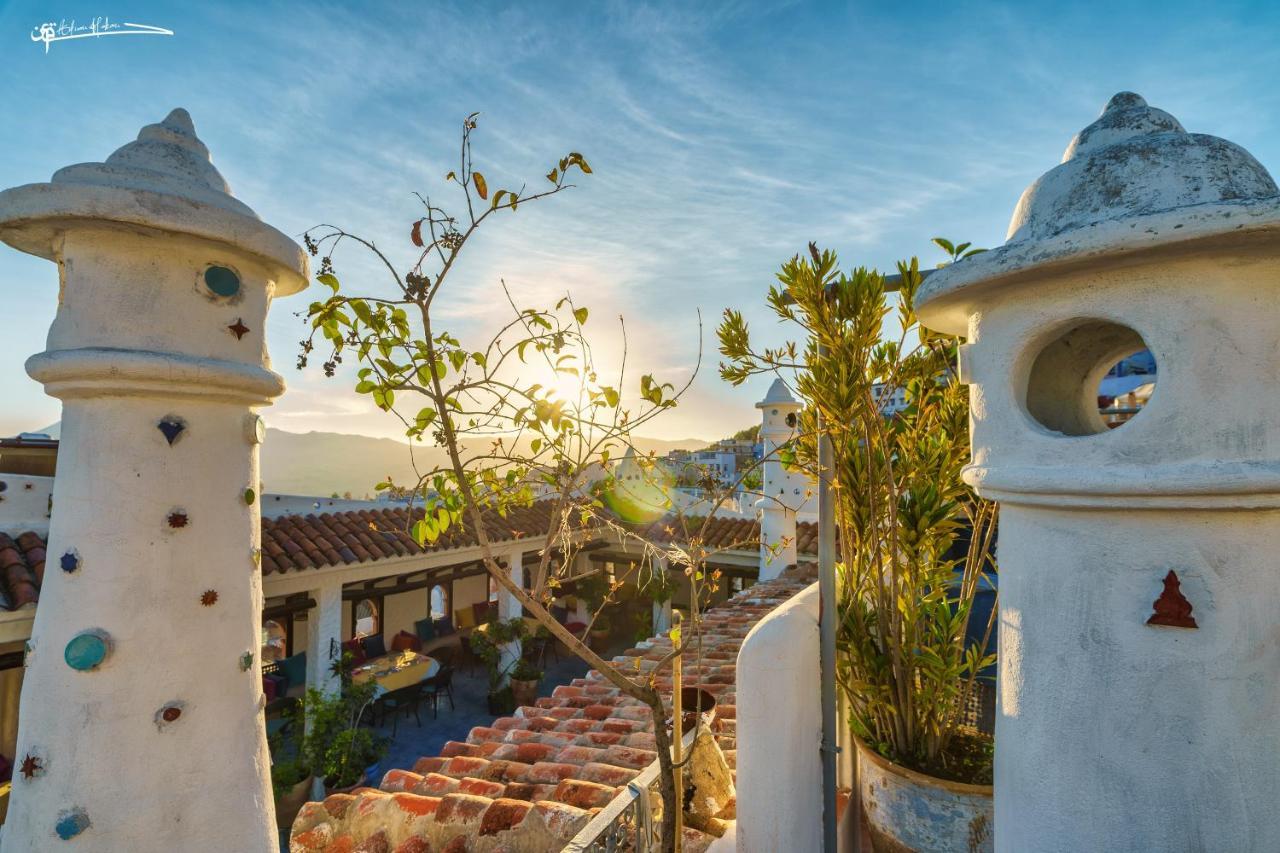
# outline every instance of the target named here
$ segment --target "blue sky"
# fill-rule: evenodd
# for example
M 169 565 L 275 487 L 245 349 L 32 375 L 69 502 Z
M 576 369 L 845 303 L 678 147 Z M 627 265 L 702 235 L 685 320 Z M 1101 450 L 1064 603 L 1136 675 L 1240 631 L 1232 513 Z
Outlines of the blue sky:
M 577 189 L 498 223 L 469 250 L 448 322 L 465 340 L 499 320 L 499 276 L 528 304 L 546 304 L 568 291 L 593 310 L 594 339 L 607 358 L 617 350 L 613 316 L 626 316 L 631 369 L 676 380 L 697 361 L 698 310 L 702 310 L 703 369 L 686 401 L 649 432 L 664 437 L 716 438 L 754 422 L 767 382 L 731 390 L 715 375 L 714 326 L 726 305 L 744 310 L 768 341 L 780 339 L 761 302 L 778 264 L 812 240 L 839 250 L 844 265 L 888 266 L 913 252 L 937 261 L 928 239 L 939 234 L 990 246 L 999 244 L 1021 189 L 1057 162 L 1070 136 L 1093 119 L 1112 93 L 1129 88 L 1177 116 L 1189 130 L 1224 136 L 1246 147 L 1274 172 L 1280 165 L 1280 4 L 1201 3 L 671 3 L 181 4 L 0 1 L 0 187 L 45 180 L 64 164 L 100 160 L 177 105 L 186 107 L 232 189 L 266 221 L 293 235 L 323 221 L 372 237 L 400 262 L 409 262 L 408 224 L 418 215 L 412 190 L 438 192 L 454 163 L 459 122 L 474 109 L 482 112 L 475 158 L 492 185 L 540 181 L 549 164 L 569 150 L 583 151 L 596 172 Z M 0 436 L 56 421 L 59 407 L 22 370 L 24 358 L 42 349 L 57 297 L 54 265 L 0 246 Z M 277 301 L 267 329 L 274 362 L 290 389 L 265 415 L 272 427 L 396 436 L 398 426 L 349 390 L 351 382 L 293 368 L 306 295 Z M 172 28 L 174 37 L 119 37 L 54 43 L 47 54 L 29 35 L 41 22 L 95 16 Z M 373 292 L 385 286 L 372 267 L 352 259 L 338 267 L 345 283 Z

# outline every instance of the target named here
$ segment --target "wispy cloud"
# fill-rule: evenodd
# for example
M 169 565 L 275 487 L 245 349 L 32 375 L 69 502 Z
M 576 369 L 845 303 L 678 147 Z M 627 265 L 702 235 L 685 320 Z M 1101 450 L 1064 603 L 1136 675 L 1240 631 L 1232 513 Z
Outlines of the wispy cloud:
M 613 317 L 626 316 L 631 368 L 679 379 L 696 362 L 698 310 L 707 329 L 702 370 L 691 397 L 665 421 L 671 433 L 713 437 L 749 424 L 763 387 L 728 388 L 715 377 L 711 332 L 724 306 L 744 309 L 757 332 L 772 341 L 783 334 L 761 305 L 778 264 L 813 239 L 840 250 L 845 262 L 887 267 L 899 257 L 926 251 L 935 233 L 997 244 L 1020 190 L 1056 161 L 1067 141 L 1117 89 L 1135 88 L 1197 130 L 1235 137 L 1271 166 L 1280 161 L 1280 92 L 1270 83 L 1280 62 L 1276 9 L 1223 3 L 1210 10 L 1174 3 L 1160 16 L 1095 4 L 1039 10 L 1032 4 L 822 6 L 787 2 L 633 3 L 602 4 L 316 4 L 304 14 L 285 4 L 144 5 L 137 12 L 178 35 L 146 44 L 78 43 L 45 58 L 22 42 L 30 25 L 48 16 L 43 3 L 17 2 L 0 7 L 0 86 L 16 95 L 0 146 L 0 185 L 38 181 L 67 163 L 102 158 L 175 105 L 187 106 L 237 195 L 290 235 L 323 221 L 372 237 L 402 270 L 414 260 L 408 226 L 421 212 L 413 190 L 447 202 L 444 173 L 456 167 L 458 123 L 471 110 L 483 111 L 475 154 L 495 188 L 527 179 L 534 190 L 550 164 L 569 150 L 583 151 L 596 171 L 575 189 L 493 223 L 469 250 L 441 316 L 463 338 L 481 340 L 509 315 L 498 282 L 505 279 L 522 305 L 548 304 L 567 292 L 592 309 L 602 359 L 621 357 Z M 52 265 L 0 251 L 0 283 L 11 316 L 0 380 L 0 434 L 56 419 L 56 406 L 20 370 L 24 356 L 41 348 L 57 290 Z M 314 294 L 279 302 L 268 323 L 271 350 L 291 389 L 270 414 L 296 428 L 329 426 L 394 436 L 399 426 L 350 391 L 349 364 L 335 381 L 291 368 L 303 327 L 296 316 Z M 387 294 L 391 284 L 373 259 L 348 252 L 337 259 L 344 284 Z

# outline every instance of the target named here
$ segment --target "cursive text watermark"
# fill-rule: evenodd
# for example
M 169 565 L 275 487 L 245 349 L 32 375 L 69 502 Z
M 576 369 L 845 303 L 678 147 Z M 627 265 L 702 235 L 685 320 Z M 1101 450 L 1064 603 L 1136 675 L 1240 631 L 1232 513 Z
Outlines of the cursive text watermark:
M 77 23 L 76 19 L 62 19 L 56 22 L 45 22 L 33 28 L 30 37 L 33 42 L 44 44 L 44 48 L 46 55 L 52 43 L 67 40 L 119 35 L 159 35 L 170 36 L 174 35 L 173 30 L 142 24 L 113 22 L 106 16 L 94 17 L 89 23 Z

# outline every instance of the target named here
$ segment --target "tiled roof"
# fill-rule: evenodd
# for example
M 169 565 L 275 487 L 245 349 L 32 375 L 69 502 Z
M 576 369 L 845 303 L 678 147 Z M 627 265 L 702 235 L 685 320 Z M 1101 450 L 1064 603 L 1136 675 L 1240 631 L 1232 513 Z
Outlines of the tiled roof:
M 39 534 L 28 531 L 17 536 L 16 540 L 0 532 L 0 610 L 14 610 L 32 608 L 37 604 L 45 566 L 45 541 Z
M 665 518 L 651 523 L 642 534 L 650 542 L 682 541 L 689 535 L 701 533 L 706 537 L 703 546 L 709 549 L 757 551 L 760 538 L 760 524 L 757 519 L 713 517 L 705 530 L 701 529 L 706 517 L 689 516 L 680 521 Z M 817 555 L 817 527 L 815 523 L 803 522 L 797 524 L 797 546 L 799 553 Z
M 555 688 L 552 694 L 485 727 L 473 727 L 465 742 L 448 742 L 438 756 L 421 758 L 411 770 L 394 769 L 384 776 L 379 789 L 365 788 L 305 805 L 292 825 L 290 853 L 336 853 L 340 851 L 491 853 L 498 851 L 553 851 L 561 849 L 621 788 L 657 758 L 650 711 L 593 671 L 586 677 Z M 704 615 L 702 661 L 689 660 L 684 668 L 686 686 L 699 686 L 717 696 L 715 731 L 731 767 L 735 766 L 735 704 L 736 660 L 741 643 L 756 622 L 811 581 L 793 570 L 774 580 L 755 585 Z M 652 669 L 671 648 L 670 640 L 655 638 L 615 659 L 624 668 Z M 710 836 L 687 828 L 684 850 L 699 853 L 711 843 Z M 671 683 L 669 672 L 655 679 L 669 702 Z M 722 815 L 732 818 L 732 804 Z
M 349 564 L 429 552 L 436 552 L 477 545 L 470 523 L 452 526 L 440 539 L 423 549 L 408 532 L 413 522 L 423 517 L 422 508 L 392 508 L 303 515 L 288 515 L 262 519 L 262 570 L 264 575 L 335 565 Z M 486 513 L 485 524 L 491 540 L 498 542 L 545 535 L 551 522 L 552 501 L 537 501 L 532 506 L 511 508 L 504 519 L 495 512 Z

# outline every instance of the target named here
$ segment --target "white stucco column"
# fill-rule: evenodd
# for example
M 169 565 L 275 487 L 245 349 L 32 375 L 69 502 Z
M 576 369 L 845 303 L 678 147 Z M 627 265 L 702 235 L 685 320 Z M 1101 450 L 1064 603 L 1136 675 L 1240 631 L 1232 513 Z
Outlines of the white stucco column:
M 926 280 L 917 303 L 926 325 L 966 337 L 959 368 L 971 389 L 972 461 L 964 476 L 984 494 L 1001 502 L 999 541 L 999 683 L 995 768 L 995 844 L 998 851 L 1280 850 L 1280 730 L 1274 710 L 1280 705 L 1280 571 L 1280 369 L 1274 286 L 1280 279 L 1280 189 L 1253 156 L 1224 139 L 1185 132 L 1175 117 L 1122 92 L 1069 144 L 1064 160 L 1029 187 L 1016 208 L 1005 245 L 942 269 Z M 1098 382 L 1117 360 L 1147 347 L 1156 360 L 1159 380 L 1147 406 L 1129 422 L 1110 430 L 1098 414 Z
M 654 601 L 652 605 L 652 627 L 654 636 L 665 636 L 670 630 L 672 626 L 672 599 L 669 598 L 661 602 Z M 665 581 L 669 566 L 667 558 L 660 558 L 654 561 L 653 571 L 661 572 Z
M 523 608 L 518 598 L 499 585 L 498 590 L 498 611 L 500 620 L 508 620 L 521 617 L 523 613 Z M 515 548 L 505 556 L 510 578 L 518 585 L 523 586 L 524 574 L 521 549 Z M 522 653 L 522 644 L 518 639 L 503 646 L 500 664 L 504 672 L 509 672 Z
M 765 616 L 744 639 L 737 660 L 736 754 L 737 828 L 737 853 L 772 853 L 785 850 L 812 851 L 822 850 L 822 824 L 821 711 L 819 683 L 819 591 L 816 582 Z
M 759 580 L 772 580 L 797 561 L 796 532 L 796 510 L 804 501 L 808 484 L 802 472 L 788 470 L 778 458 L 778 449 L 797 434 L 797 420 L 803 404 L 795 400 L 783 379 L 776 379 L 764 399 L 755 406 L 762 411 L 761 441 L 764 455 L 761 498 L 755 503 L 760 516 L 761 534 Z
M 327 693 L 337 690 L 339 686 L 339 678 L 332 672 L 333 650 L 341 655 L 343 602 L 342 593 L 342 583 L 337 580 L 330 580 L 307 593 L 317 603 L 308 614 L 307 631 L 307 685 Z
M 270 370 L 263 331 L 271 298 L 305 288 L 307 265 L 300 248 L 230 195 L 185 111 L 177 110 L 102 162 L 61 169 L 50 181 L 0 192 L 0 241 L 58 264 L 60 290 L 46 351 L 27 360 L 27 372 L 63 403 L 61 443 L 42 600 L 35 619 L 22 698 L 18 755 L 34 772 L 17 775 L 3 837 L 4 853 L 51 849 L 68 842 L 83 850 L 276 850 L 259 659 L 262 595 L 259 567 L 258 447 L 264 428 L 253 410 L 283 392 L 283 380 Z

